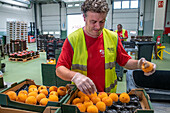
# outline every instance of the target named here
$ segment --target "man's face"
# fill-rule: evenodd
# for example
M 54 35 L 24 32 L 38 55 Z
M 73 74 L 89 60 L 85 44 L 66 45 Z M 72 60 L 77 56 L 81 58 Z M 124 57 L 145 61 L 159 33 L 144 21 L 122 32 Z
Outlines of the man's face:
M 122 29 L 120 25 L 117 26 L 118 31 L 121 31 Z
M 106 13 L 97 13 L 89 11 L 86 13 L 86 18 L 84 14 L 85 28 L 86 33 L 95 38 L 96 38 L 101 34 L 102 30 L 103 29 L 105 24 L 105 20 L 107 15 Z

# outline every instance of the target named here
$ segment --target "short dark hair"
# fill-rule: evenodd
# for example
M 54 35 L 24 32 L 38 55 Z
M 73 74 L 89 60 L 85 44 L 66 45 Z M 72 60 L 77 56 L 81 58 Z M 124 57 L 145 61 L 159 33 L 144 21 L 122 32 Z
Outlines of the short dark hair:
M 107 4 L 106 0 L 87 0 L 82 4 L 81 9 L 81 10 L 85 15 L 86 17 L 86 12 L 89 11 L 95 12 L 98 13 L 108 13 L 109 9 L 108 6 L 108 2 Z
M 116 25 L 119 26 L 122 28 L 122 25 L 120 24 Z

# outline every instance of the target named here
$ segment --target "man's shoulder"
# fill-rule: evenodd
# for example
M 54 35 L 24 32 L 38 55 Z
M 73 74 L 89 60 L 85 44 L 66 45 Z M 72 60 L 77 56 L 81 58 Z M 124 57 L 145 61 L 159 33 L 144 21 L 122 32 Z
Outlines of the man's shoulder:
M 83 33 L 83 29 L 81 28 L 80 28 L 76 30 L 75 31 L 68 35 L 68 37 L 78 37 L 76 36 Z

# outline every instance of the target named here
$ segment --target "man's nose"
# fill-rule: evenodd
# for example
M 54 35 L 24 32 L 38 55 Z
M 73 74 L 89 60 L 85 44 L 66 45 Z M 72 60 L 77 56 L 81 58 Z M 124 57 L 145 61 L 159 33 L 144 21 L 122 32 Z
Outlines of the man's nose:
M 96 29 L 100 29 L 100 23 L 96 23 L 95 27 Z

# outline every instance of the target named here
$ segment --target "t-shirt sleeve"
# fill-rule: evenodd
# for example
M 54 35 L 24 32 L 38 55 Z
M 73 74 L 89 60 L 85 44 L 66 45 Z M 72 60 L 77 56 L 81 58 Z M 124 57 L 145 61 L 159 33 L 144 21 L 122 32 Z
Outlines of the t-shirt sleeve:
M 67 38 L 64 43 L 62 49 L 62 50 L 57 62 L 56 68 L 60 66 L 64 66 L 69 69 L 71 68 L 73 55 L 73 49 L 69 41 L 68 42 L 68 38 Z
M 131 60 L 131 55 L 130 57 L 126 51 L 125 51 L 121 42 L 120 38 L 118 38 L 118 42 L 117 51 L 117 55 L 116 62 L 121 66 L 125 66 L 125 65 L 130 58 Z
M 128 37 L 128 33 L 126 29 L 125 33 L 125 37 Z

